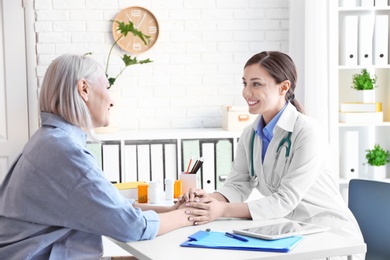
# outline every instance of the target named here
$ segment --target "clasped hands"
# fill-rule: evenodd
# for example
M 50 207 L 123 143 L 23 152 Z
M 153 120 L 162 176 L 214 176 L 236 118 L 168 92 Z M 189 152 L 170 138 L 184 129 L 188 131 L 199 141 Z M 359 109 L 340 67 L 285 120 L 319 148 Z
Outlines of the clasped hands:
M 176 209 L 184 209 L 186 214 L 190 215 L 188 219 L 193 222 L 194 225 L 198 225 L 205 224 L 223 216 L 224 208 L 226 203 L 219 201 L 211 196 L 202 189 L 191 189 L 186 193 L 181 195 L 178 199 L 178 201 L 175 205 Z

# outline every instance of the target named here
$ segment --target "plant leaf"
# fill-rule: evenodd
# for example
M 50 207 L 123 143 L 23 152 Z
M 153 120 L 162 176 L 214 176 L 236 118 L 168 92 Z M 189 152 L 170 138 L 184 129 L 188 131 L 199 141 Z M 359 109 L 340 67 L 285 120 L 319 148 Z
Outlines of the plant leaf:
M 151 42 L 150 41 L 151 36 L 148 36 L 144 34 L 140 31 L 138 30 L 134 27 L 134 23 L 131 21 L 129 21 L 128 25 L 127 23 L 115 20 L 115 21 L 118 25 L 117 31 L 118 31 L 126 37 L 129 32 L 131 33 L 135 36 L 137 36 L 142 40 L 145 45 L 147 45 Z

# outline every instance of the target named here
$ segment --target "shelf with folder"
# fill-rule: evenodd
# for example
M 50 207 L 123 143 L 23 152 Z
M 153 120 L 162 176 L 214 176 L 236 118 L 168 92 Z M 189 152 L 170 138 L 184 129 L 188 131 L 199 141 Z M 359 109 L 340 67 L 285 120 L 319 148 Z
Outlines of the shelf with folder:
M 339 1 L 340 5 L 333 10 L 332 19 L 338 19 L 338 30 L 333 34 L 336 47 L 338 44 L 338 61 L 334 60 L 335 81 L 330 88 L 331 95 L 330 100 L 332 113 L 330 125 L 331 137 L 331 144 L 334 148 L 335 155 L 338 159 L 336 167 L 339 169 L 340 187 L 348 188 L 349 178 L 367 178 L 367 168 L 365 156 L 365 150 L 377 143 L 390 150 L 390 140 L 388 136 L 390 124 L 390 61 L 389 52 L 390 6 L 388 1 L 363 1 Z M 368 113 L 363 115 L 363 111 L 341 111 L 341 105 L 352 108 L 346 104 L 363 102 L 356 100 L 356 91 L 351 87 L 353 75 L 361 72 L 363 68 L 377 76 L 375 92 L 375 103 L 381 103 L 381 109 L 377 111 L 365 111 Z M 340 6 L 348 5 L 372 5 L 370 6 Z M 390 167 L 387 171 L 387 178 L 390 178 Z M 374 6 L 375 3 L 382 6 Z M 363 108 L 359 106 L 358 110 Z
M 242 131 L 227 131 L 220 128 L 213 129 L 167 129 L 134 131 L 132 130 L 121 130 L 114 133 L 106 134 L 99 134 L 95 137 L 101 142 L 95 143 L 89 142 L 87 147 L 90 151 L 97 159 L 101 168 L 105 171 L 109 180 L 116 183 L 125 182 L 144 181 L 148 182 L 152 180 L 162 183 L 165 178 L 178 179 L 180 172 L 184 171 L 188 164 L 189 158 L 192 156 L 194 161 L 201 157 L 205 157 L 205 162 L 199 171 L 200 175 L 200 186 L 210 192 L 221 186 L 224 180 L 220 175 L 229 175 L 231 164 L 233 160 L 236 146 Z

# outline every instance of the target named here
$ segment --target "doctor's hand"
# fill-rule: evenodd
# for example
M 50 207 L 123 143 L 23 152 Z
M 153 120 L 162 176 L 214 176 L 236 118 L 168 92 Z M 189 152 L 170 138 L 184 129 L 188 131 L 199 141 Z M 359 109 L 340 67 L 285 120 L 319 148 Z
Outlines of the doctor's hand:
M 194 224 L 196 225 L 205 224 L 212 221 L 216 220 L 218 218 L 223 217 L 226 209 L 227 202 L 222 202 L 215 199 L 209 196 L 207 196 L 207 202 L 203 202 L 204 197 L 200 199 L 201 201 L 192 201 L 184 203 L 184 204 L 186 208 L 186 214 L 190 214 L 196 216 Z
M 178 202 L 182 203 L 187 202 L 199 202 L 201 201 L 206 203 L 210 202 L 212 198 L 210 197 L 208 193 L 201 189 L 195 189 L 191 188 L 188 192 L 183 194 L 178 198 Z

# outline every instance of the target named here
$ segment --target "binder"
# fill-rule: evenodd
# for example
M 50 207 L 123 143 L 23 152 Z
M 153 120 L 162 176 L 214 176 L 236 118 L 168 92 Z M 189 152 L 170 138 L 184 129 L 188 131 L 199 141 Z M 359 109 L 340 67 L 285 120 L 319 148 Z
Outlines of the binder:
M 103 171 L 106 177 L 109 181 L 113 183 L 117 183 L 121 182 L 120 173 L 120 144 L 118 143 L 103 143 L 102 148 L 103 156 L 102 163 Z
M 357 0 L 342 0 L 338 1 L 340 2 L 340 7 L 356 7 L 357 5 Z
M 348 180 L 359 177 L 358 170 L 359 164 L 359 131 L 345 131 L 341 139 L 341 157 L 340 159 L 341 175 L 344 179 Z
M 138 158 L 137 162 L 138 168 L 138 181 L 142 181 L 149 182 L 150 180 L 150 160 L 149 145 L 145 144 L 147 145 L 137 145 L 137 154 Z
M 215 191 L 215 166 L 214 151 L 215 151 L 214 147 L 214 143 L 202 143 L 202 156 L 205 160 L 202 166 L 202 187 L 206 192 L 210 193 Z
M 244 236 L 248 241 L 246 242 L 230 237 L 225 235 L 225 232 L 210 231 L 210 232 L 200 230 L 193 234 L 188 237 L 190 239 L 179 245 L 185 247 L 209 248 L 220 249 L 242 250 L 257 251 L 281 252 L 286 253 L 290 251 L 302 240 L 303 236 L 296 236 L 275 240 L 266 240 Z
M 360 0 L 361 7 L 370 7 L 374 6 L 374 0 Z
M 340 47 L 339 45 L 340 51 L 340 65 L 352 66 L 356 66 L 358 63 L 358 16 L 354 15 L 348 15 L 343 18 L 343 22 L 342 28 L 340 34 Z
M 216 144 L 216 189 L 218 189 L 223 186 L 224 182 L 225 181 L 224 176 L 228 176 L 230 174 L 233 160 L 233 147 L 232 140 L 219 140 Z
M 196 158 L 193 160 L 197 160 L 195 159 L 200 158 L 200 144 L 199 140 L 182 140 L 182 167 L 180 171 L 182 172 L 186 171 L 186 168 L 191 157 L 192 158 Z
M 375 0 L 375 6 L 378 7 L 384 7 L 388 6 L 388 0 Z
M 151 179 L 152 181 L 156 181 L 162 185 L 164 182 L 164 172 L 163 151 L 163 144 L 152 144 L 150 145 L 151 167 L 151 172 L 152 176 Z
M 373 58 L 372 60 L 373 52 L 373 38 L 375 17 L 371 15 L 361 15 L 359 19 L 358 43 L 358 65 L 367 66 L 369 66 L 373 64 Z
M 87 149 L 96 159 L 101 170 L 102 168 L 102 147 L 101 143 L 87 143 L 86 146 Z
M 133 182 L 138 180 L 137 177 L 137 149 L 136 145 L 125 144 L 124 151 L 124 182 Z
M 165 168 L 165 178 L 168 179 L 177 179 L 178 170 L 177 167 L 177 159 L 176 144 L 165 144 L 164 148 Z
M 374 36 L 374 64 L 377 65 L 387 65 L 388 63 L 388 15 L 376 15 L 375 19 Z

